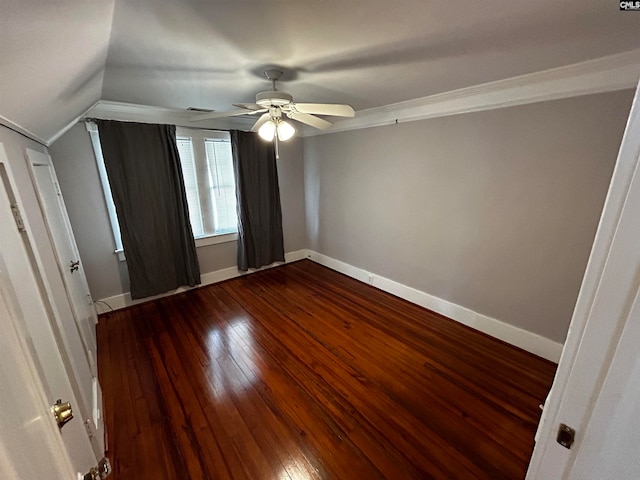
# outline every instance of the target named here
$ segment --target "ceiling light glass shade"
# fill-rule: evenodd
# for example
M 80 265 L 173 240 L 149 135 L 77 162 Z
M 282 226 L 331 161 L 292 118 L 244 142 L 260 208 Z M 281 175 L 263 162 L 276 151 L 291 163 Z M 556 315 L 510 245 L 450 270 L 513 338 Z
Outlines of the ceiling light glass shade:
M 265 123 L 259 128 L 258 133 L 260 137 L 267 141 L 272 141 L 274 137 L 276 129 L 276 123 L 272 120 L 270 120 Z
M 293 136 L 295 132 L 295 128 L 289 123 L 285 121 L 279 121 L 276 129 L 279 141 L 287 141 Z
M 258 133 L 260 137 L 267 141 L 272 141 L 277 133 L 279 141 L 288 141 L 295 133 L 295 128 L 289 123 L 278 118 L 272 118 L 265 123 L 259 128 Z

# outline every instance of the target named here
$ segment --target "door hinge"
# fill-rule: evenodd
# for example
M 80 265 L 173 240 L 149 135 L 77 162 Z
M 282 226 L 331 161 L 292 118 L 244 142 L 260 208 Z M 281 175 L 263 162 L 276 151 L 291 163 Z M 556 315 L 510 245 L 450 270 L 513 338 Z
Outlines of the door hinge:
M 19 207 L 17 203 L 13 203 L 12 205 L 11 203 L 11 208 L 17 227 L 20 232 L 22 232 L 26 231 L 25 225 Z
M 80 479 L 82 480 L 100 480 L 105 478 L 112 473 L 112 469 L 108 457 L 104 457 L 99 461 L 97 466 L 90 469 L 91 470 Z
M 86 419 L 84 423 L 87 433 L 87 434 L 90 439 L 94 437 L 95 436 L 93 427 L 92 422 L 90 419 Z

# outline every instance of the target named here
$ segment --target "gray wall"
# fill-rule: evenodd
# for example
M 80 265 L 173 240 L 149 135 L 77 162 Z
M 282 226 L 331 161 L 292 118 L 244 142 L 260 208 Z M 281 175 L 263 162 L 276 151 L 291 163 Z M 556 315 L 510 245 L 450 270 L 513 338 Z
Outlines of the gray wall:
M 129 282 L 125 262 L 120 262 L 114 253 L 115 245 L 90 138 L 83 124 L 77 124 L 49 148 L 74 234 L 92 296 L 96 300 L 128 291 Z
M 564 341 L 632 100 L 632 91 L 623 91 L 382 127 L 304 138 L 284 145 L 278 162 L 286 252 L 308 248 L 556 341 Z M 50 148 L 92 293 L 97 300 L 129 291 L 126 265 L 117 260 L 91 143 L 83 125 L 76 125 Z M 203 274 L 236 265 L 236 242 L 198 248 L 199 258 Z
M 77 124 L 49 148 L 52 157 L 85 270 L 92 295 L 96 300 L 128 292 L 129 281 L 125 263 L 119 261 L 113 252 L 115 247 L 90 138 L 83 124 Z M 283 146 L 278 163 L 283 219 L 285 251 L 290 252 L 306 248 L 302 139 L 297 139 Z M 202 274 L 236 265 L 236 241 L 221 244 L 199 247 L 197 251 Z
M 306 138 L 304 144 L 306 217 L 310 249 L 559 342 L 564 340 L 591 247 L 634 92 L 624 91 Z

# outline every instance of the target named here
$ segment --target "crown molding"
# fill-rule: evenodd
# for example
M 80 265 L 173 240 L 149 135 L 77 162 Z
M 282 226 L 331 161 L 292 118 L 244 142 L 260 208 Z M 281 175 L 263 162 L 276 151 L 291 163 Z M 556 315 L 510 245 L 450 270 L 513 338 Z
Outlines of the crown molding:
M 61 137 L 68 131 L 83 118 L 87 115 L 87 113 L 95 107 L 100 101 L 95 102 L 87 109 L 81 114 L 77 116 L 70 122 L 66 126 L 47 141 L 47 147 L 51 145 L 58 139 Z
M 570 65 L 479 85 L 384 106 L 358 111 L 355 117 L 336 121 L 332 128 L 323 131 L 305 127 L 301 136 L 306 137 L 412 121 L 500 108 L 572 97 L 633 88 L 637 85 L 640 74 L 640 48 L 631 51 Z
M 640 77 L 640 48 L 626 52 L 579 63 L 469 87 L 388 105 L 357 111 L 355 117 L 340 119 L 329 130 L 319 130 L 306 126 L 298 130 L 303 137 L 313 136 L 473 112 L 626 89 L 635 87 Z M 197 122 L 190 122 L 193 112 L 185 110 L 103 100 L 99 101 L 47 141 L 0 116 L 0 123 L 48 146 L 84 117 L 112 120 L 172 124 L 184 127 L 227 130 L 232 129 L 249 130 L 255 121 L 255 117 L 245 116 L 214 119 Z
M 192 117 L 197 113 L 186 110 L 110 101 L 100 100 L 90 109 L 86 112 L 85 117 L 109 120 L 128 121 L 144 123 L 155 123 L 172 124 L 183 127 L 218 129 L 226 130 L 251 128 L 256 119 L 252 117 L 232 117 L 192 122 L 188 119 Z
M 29 130 L 16 123 L 1 115 L 0 116 L 0 125 L 1 125 L 22 135 L 46 147 L 47 147 L 51 144 L 45 140 Z

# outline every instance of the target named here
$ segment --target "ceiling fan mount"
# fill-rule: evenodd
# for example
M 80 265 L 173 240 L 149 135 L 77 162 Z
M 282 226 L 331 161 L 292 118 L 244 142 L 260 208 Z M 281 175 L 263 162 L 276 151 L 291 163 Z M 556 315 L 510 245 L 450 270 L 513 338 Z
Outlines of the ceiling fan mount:
M 267 108 L 275 106 L 282 106 L 287 105 L 293 102 L 293 96 L 285 92 L 281 92 L 277 90 L 276 83 L 283 74 L 282 70 L 271 69 L 264 72 L 267 79 L 272 82 L 272 90 L 270 91 L 259 92 L 256 96 L 256 104 L 263 108 Z
M 282 70 L 274 69 L 269 69 L 264 72 L 264 74 L 268 80 L 274 82 L 279 80 L 282 76 L 284 74 Z M 275 89 L 275 83 L 274 85 L 274 91 Z
M 293 96 L 287 93 L 274 90 L 275 91 L 271 91 L 259 92 L 256 96 L 256 104 L 264 108 L 268 108 L 271 106 L 282 106 L 290 104 L 293 102 Z
M 264 72 L 267 79 L 272 82 L 272 90 L 260 92 L 256 95 L 256 103 L 242 103 L 234 104 L 239 110 L 224 112 L 215 112 L 203 113 L 188 119 L 193 122 L 216 118 L 230 117 L 244 115 L 262 114 L 254 124 L 251 131 L 258 131 L 266 124 L 272 124 L 275 128 L 275 132 L 280 136 L 278 127 L 287 123 L 282 120 L 283 116 L 319 129 L 326 129 L 332 126 L 331 122 L 316 115 L 322 115 L 346 117 L 352 117 L 356 114 L 350 105 L 332 104 L 304 103 L 294 103 L 292 94 L 277 90 L 276 83 L 283 75 L 283 71 L 276 69 L 269 69 Z M 273 133 L 265 138 L 274 138 Z M 292 132 L 294 127 L 288 126 Z

